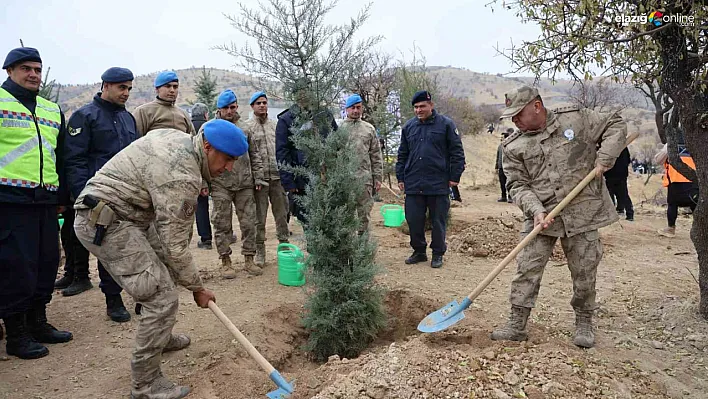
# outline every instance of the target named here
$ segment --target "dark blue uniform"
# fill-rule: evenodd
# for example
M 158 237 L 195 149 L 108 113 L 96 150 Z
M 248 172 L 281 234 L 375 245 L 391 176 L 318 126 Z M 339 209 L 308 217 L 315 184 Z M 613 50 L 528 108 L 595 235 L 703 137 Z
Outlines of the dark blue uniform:
M 276 159 L 278 164 L 294 166 L 304 166 L 306 162 L 304 153 L 296 148 L 294 144 L 291 140 L 292 133 L 291 129 L 300 111 L 300 106 L 294 105 L 289 109 L 278 114 L 278 121 L 276 127 Z M 294 215 L 305 225 L 306 219 L 302 209 L 298 205 L 295 199 L 298 195 L 303 195 L 308 182 L 304 176 L 295 176 L 292 172 L 281 169 L 279 171 L 282 186 L 289 196 L 290 214 Z M 333 131 L 337 131 L 337 125 L 332 114 L 328 111 L 324 111 L 319 114 L 321 115 L 311 118 L 315 120 L 322 119 L 322 123 L 329 123 Z M 326 137 L 327 132 L 321 132 Z M 292 192 L 292 190 L 297 190 L 297 192 Z
M 202 242 L 211 242 L 212 238 L 212 232 L 210 223 L 209 208 L 209 197 L 199 195 L 197 201 L 197 209 L 196 214 L 197 230 Z M 203 115 L 192 115 L 192 123 L 196 132 L 199 132 L 200 128 L 206 121 Z
M 67 183 L 71 192 L 72 199 L 77 198 L 90 178 L 109 160 L 120 151 L 138 138 L 137 127 L 134 117 L 122 106 L 100 99 L 100 93 L 95 95 L 93 101 L 73 113 L 68 122 L 69 132 L 65 141 L 65 166 L 67 177 Z M 71 247 L 74 251 L 75 278 L 88 278 L 88 262 L 89 252 L 80 244 L 72 230 L 72 240 Z M 110 277 L 99 261 L 98 266 L 101 281 L 100 286 L 106 296 L 117 295 L 121 292 L 121 287 Z
M 432 116 L 425 121 L 414 118 L 407 121 L 402 130 L 396 166 L 396 176 L 399 183 L 403 182 L 406 196 L 405 205 L 405 212 L 410 231 L 410 243 L 415 252 L 425 253 L 427 245 L 424 229 L 427 210 L 429 211 L 433 229 L 431 247 L 434 255 L 444 255 L 446 248 L 445 237 L 446 221 L 450 203 L 449 194 L 449 182 L 459 182 L 464 169 L 465 161 L 464 152 L 459 135 L 453 120 L 433 110 Z

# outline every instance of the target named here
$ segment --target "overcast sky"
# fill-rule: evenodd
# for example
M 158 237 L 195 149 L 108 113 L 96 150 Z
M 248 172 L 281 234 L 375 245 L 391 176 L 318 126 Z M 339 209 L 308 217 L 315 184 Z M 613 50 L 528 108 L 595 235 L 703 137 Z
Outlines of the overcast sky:
M 195 66 L 235 69 L 235 60 L 227 54 L 210 48 L 216 45 L 232 42 L 242 44 L 250 40 L 233 28 L 223 14 L 239 14 L 237 2 L 210 0 L 174 0 L 168 1 L 134 0 L 112 1 L 90 0 L 1 0 L 0 18 L 1 56 L 3 60 L 9 50 L 19 46 L 19 38 L 23 39 L 25 46 L 39 48 L 45 68 L 51 67 L 51 78 L 65 84 L 97 82 L 105 69 L 112 66 L 125 66 L 138 75 L 166 69 L 180 69 Z M 429 65 L 450 65 L 480 72 L 505 73 L 511 70 L 508 61 L 495 54 L 494 45 L 508 46 L 512 38 L 516 44 L 523 39 L 535 39 L 540 31 L 537 26 L 521 24 L 511 12 L 495 7 L 494 13 L 484 5 L 489 0 L 374 0 L 370 18 L 361 31 L 361 35 L 383 35 L 381 49 L 399 56 L 402 51 L 408 57 L 415 42 L 427 58 Z M 332 23 L 344 23 L 360 9 L 366 2 L 342 1 L 329 16 Z M 248 7 L 257 7 L 257 0 L 243 0 Z

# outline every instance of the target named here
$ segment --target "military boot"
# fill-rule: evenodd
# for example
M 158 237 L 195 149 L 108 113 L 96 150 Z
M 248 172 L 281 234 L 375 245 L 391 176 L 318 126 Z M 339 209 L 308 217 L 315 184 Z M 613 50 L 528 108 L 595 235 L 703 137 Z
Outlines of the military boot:
M 191 340 L 187 335 L 183 334 L 172 334 L 168 343 L 163 349 L 163 353 L 181 350 L 189 346 L 191 342 Z
M 4 322 L 7 333 L 7 339 L 6 348 L 7 354 L 18 357 L 22 359 L 36 359 L 46 356 L 49 352 L 47 348 L 36 341 L 29 333 L 26 327 L 26 323 L 25 314 L 18 314 L 4 318 Z
M 246 255 L 245 257 L 244 270 L 245 270 L 250 274 L 255 276 L 262 275 L 263 273 L 262 269 L 255 264 L 254 261 L 254 256 L 250 255 Z
M 420 252 L 414 251 L 412 255 L 408 258 L 405 260 L 405 264 L 409 265 L 418 263 L 425 262 L 428 260 L 427 256 L 425 252 Z
M 190 393 L 191 389 L 188 387 L 178 385 L 170 381 L 164 376 L 161 375 L 150 383 L 138 388 L 133 388 L 131 391 L 131 399 L 180 399 L 185 397 Z
M 506 325 L 493 331 L 491 334 L 491 339 L 494 340 L 523 341 L 527 339 L 527 335 L 526 328 L 527 320 L 530 314 L 531 308 L 522 307 L 520 306 L 512 305 L 510 315 Z
M 592 323 L 593 311 L 582 311 L 576 310 L 576 330 L 573 342 L 576 346 L 584 348 L 593 348 L 595 340 Z
M 74 280 L 74 276 L 73 273 L 65 272 L 64 275 L 60 279 L 55 281 L 54 286 L 55 289 L 62 289 L 62 290 L 70 286 Z
M 73 282 L 66 288 L 62 290 L 62 296 L 74 296 L 94 288 L 89 278 L 75 278 Z
M 255 259 L 255 264 L 259 267 L 263 267 L 265 264 L 265 252 L 266 252 L 264 243 L 259 245 L 257 245 Z
M 220 271 L 222 278 L 227 279 L 232 279 L 236 278 L 236 272 L 233 267 L 231 261 L 230 257 L 231 256 L 227 255 L 221 258 L 222 265 L 221 266 Z
M 120 323 L 126 322 L 130 320 L 131 316 L 125 307 L 120 294 L 116 295 L 106 295 L 106 312 L 112 321 Z
M 70 342 L 73 338 L 72 333 L 67 331 L 60 331 L 47 322 L 46 309 L 45 305 L 40 305 L 27 312 L 26 319 L 28 331 L 37 342 L 44 343 L 48 343 L 52 344 Z

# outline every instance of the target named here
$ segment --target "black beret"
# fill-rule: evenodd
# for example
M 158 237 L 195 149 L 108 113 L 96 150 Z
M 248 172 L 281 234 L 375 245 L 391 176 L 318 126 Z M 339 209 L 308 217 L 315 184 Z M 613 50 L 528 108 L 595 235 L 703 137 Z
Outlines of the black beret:
M 432 101 L 432 98 L 429 92 L 422 90 L 424 91 L 419 91 L 414 94 L 412 101 L 412 105 L 414 105 L 419 102 L 428 101 Z
M 12 50 L 8 53 L 3 65 L 2 69 L 6 69 L 16 64 L 22 62 L 30 61 L 42 63 L 39 53 L 35 48 L 25 47 L 20 48 L 16 48 Z
M 135 80 L 133 74 L 129 69 L 118 67 L 112 67 L 107 70 L 101 75 L 101 79 L 103 82 L 114 83 L 129 81 Z

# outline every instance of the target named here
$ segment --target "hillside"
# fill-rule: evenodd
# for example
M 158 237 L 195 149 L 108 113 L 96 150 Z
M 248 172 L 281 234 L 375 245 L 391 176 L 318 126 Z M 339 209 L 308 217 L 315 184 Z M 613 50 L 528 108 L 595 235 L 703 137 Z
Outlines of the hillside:
M 512 77 L 474 72 L 466 69 L 450 67 L 429 67 L 431 73 L 437 76 L 439 87 L 443 92 L 459 97 L 467 97 L 476 105 L 490 104 L 503 108 L 504 93 L 521 84 L 533 84 L 534 79 L 530 77 Z M 626 108 L 622 114 L 627 121 L 630 132 L 639 131 L 642 135 L 635 146 L 641 144 L 644 152 L 652 153 L 658 140 L 654 123 L 654 111 L 648 107 L 642 95 L 636 89 L 626 86 L 618 86 L 619 97 L 631 101 L 633 107 Z M 233 89 L 239 98 L 248 98 L 255 89 L 249 76 L 238 72 L 212 68 L 207 68 L 216 79 L 218 91 L 228 88 Z M 65 112 L 69 114 L 90 100 L 100 87 L 100 82 L 90 84 L 61 86 L 60 101 Z M 540 79 L 538 85 L 546 103 L 551 108 L 570 104 L 568 94 L 573 86 L 573 81 L 559 80 L 554 83 L 547 79 Z M 134 87 L 127 105 L 130 110 L 153 99 L 154 93 L 153 82 L 157 72 L 151 74 L 138 76 L 134 82 Z M 195 100 L 194 85 L 201 74 L 202 68 L 195 67 L 176 71 L 180 78 L 180 94 L 177 104 L 184 107 Z M 277 101 L 271 98 L 271 105 L 275 108 L 283 108 L 288 106 L 287 102 Z

